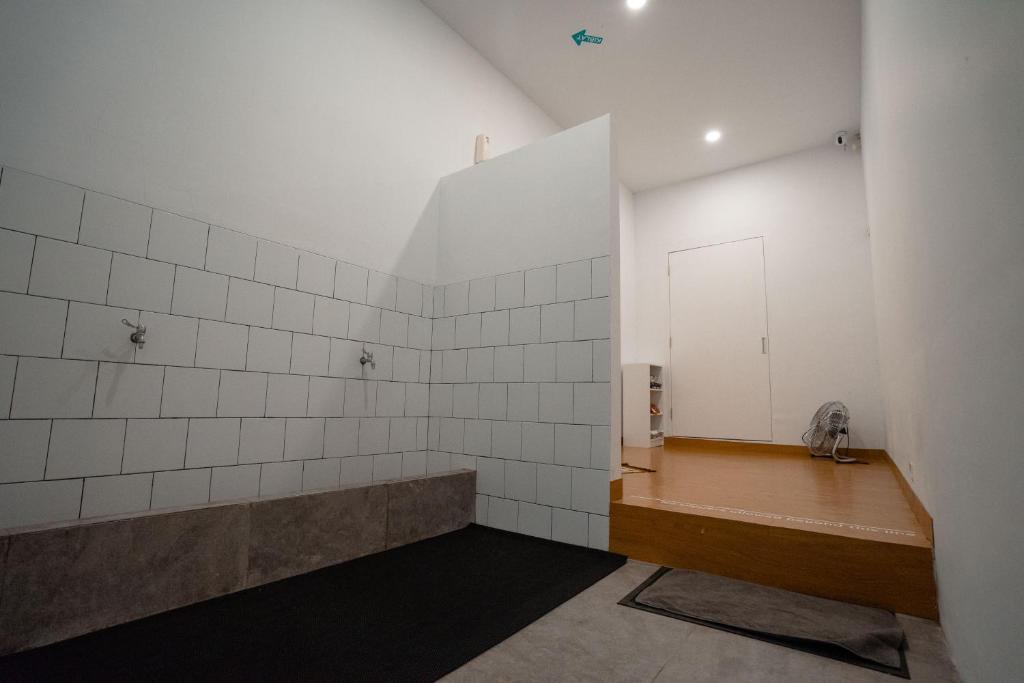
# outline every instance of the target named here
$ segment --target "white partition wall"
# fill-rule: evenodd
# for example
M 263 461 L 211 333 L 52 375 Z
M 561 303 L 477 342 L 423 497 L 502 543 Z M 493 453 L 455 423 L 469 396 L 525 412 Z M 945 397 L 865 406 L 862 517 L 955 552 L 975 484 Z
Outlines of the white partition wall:
M 619 361 L 612 357 L 609 254 L 616 194 L 612 193 L 610 121 L 606 116 L 443 179 L 440 185 L 438 286 L 435 290 L 431 374 L 428 466 L 462 465 L 477 468 L 478 521 L 492 526 L 563 541 L 607 548 L 610 453 L 612 447 L 611 370 Z

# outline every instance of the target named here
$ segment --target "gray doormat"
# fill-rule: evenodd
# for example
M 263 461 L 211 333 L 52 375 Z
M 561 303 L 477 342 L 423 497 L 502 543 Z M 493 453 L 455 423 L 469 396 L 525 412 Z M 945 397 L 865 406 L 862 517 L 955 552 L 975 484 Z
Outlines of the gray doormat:
M 893 614 L 885 610 L 854 605 L 690 570 L 681 570 L 662 567 L 618 603 L 623 605 L 776 644 L 904 678 L 910 678 L 905 655 L 906 640 L 904 632 Z

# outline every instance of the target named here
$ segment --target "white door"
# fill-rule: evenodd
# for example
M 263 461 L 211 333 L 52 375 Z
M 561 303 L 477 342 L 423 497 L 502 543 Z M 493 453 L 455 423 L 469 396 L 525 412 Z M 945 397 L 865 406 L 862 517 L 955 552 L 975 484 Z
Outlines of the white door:
M 672 429 L 675 436 L 766 441 L 772 440 L 769 353 L 762 237 L 676 252 L 669 254 L 670 280 L 670 302 Z

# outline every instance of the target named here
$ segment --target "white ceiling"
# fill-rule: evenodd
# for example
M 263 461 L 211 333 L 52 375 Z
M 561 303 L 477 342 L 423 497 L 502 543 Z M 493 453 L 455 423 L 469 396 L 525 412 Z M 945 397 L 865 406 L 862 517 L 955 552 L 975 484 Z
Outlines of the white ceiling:
M 612 112 L 618 144 L 620 179 L 633 190 L 646 189 L 747 164 L 828 142 L 835 131 L 858 126 L 860 111 L 860 0 L 652 0 L 640 11 L 627 10 L 624 0 L 423 0 L 432 9 L 565 128 Z M 604 38 L 603 44 L 577 46 L 570 36 L 583 28 Z M 718 127 L 724 136 L 715 146 L 704 143 L 703 133 Z

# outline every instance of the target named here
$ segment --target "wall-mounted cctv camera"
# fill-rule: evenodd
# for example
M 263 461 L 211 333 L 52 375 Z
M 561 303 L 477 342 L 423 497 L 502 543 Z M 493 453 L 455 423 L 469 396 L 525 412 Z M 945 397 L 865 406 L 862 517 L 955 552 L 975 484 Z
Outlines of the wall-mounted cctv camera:
M 848 131 L 839 131 L 835 134 L 834 138 L 834 142 L 837 146 L 846 147 L 849 134 Z
M 861 146 L 861 136 L 859 132 L 851 132 L 843 130 L 834 134 L 833 141 L 835 145 L 844 149 L 844 150 L 859 151 Z

